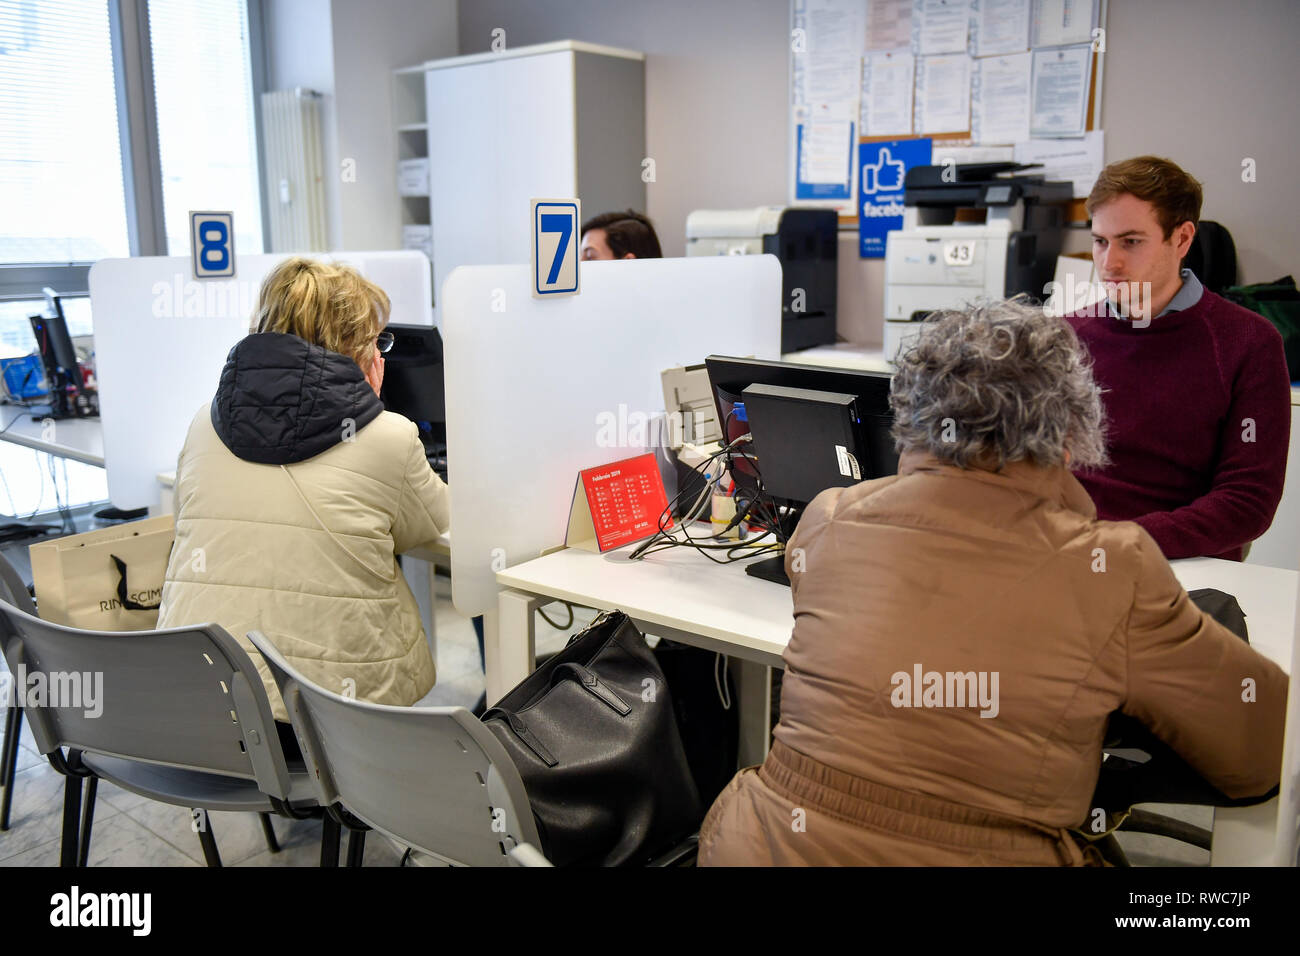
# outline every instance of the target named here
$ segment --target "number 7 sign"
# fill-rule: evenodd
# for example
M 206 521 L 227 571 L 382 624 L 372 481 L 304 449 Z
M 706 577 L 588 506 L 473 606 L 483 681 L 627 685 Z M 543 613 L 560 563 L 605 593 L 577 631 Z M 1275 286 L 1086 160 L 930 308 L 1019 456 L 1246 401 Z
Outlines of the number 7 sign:
M 576 199 L 558 199 L 554 200 L 534 199 L 531 203 L 533 296 L 572 295 L 579 292 L 578 269 L 580 202 Z

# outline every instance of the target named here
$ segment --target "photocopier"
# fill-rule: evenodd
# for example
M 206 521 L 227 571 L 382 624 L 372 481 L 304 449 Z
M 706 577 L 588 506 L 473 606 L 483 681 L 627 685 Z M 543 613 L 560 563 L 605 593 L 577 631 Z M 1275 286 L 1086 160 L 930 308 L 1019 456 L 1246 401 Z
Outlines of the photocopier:
M 915 166 L 905 173 L 903 227 L 887 235 L 884 345 L 886 358 L 892 360 L 928 314 L 942 308 L 959 308 L 981 297 L 1004 298 L 1023 292 L 1042 300 L 1053 277 L 1056 260 L 1061 250 L 1072 188 L 1071 182 L 1047 181 L 1043 175 L 1022 172 L 1038 164 L 996 163 Z
M 838 256 L 838 220 L 835 210 L 769 206 L 746 209 L 691 211 L 686 220 L 686 256 L 773 254 L 780 259 L 783 275 L 781 350 L 783 354 L 836 341 L 836 319 Z

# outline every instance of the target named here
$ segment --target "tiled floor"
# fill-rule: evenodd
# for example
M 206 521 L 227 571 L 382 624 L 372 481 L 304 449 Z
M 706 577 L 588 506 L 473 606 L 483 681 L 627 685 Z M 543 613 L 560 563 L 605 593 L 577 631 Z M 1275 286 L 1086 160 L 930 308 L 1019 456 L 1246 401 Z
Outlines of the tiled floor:
M 203 866 L 204 859 L 190 810 L 153 801 L 100 782 L 88 862 L 92 866 Z M 57 866 L 59 861 L 64 779 L 41 756 L 24 722 L 9 831 L 0 832 L 0 867 Z M 279 817 L 271 818 L 282 851 L 269 853 L 256 815 L 217 812 L 210 814 L 210 826 L 225 866 L 315 866 L 319 863 L 321 823 L 317 820 L 293 821 Z M 436 614 L 438 683 L 421 704 L 474 706 L 484 687 L 476 639 L 471 623 L 451 606 L 449 581 L 440 577 Z M 370 833 L 366 842 L 365 866 L 398 865 L 402 852 L 383 837 Z M 539 618 L 537 646 L 540 654 L 562 647 L 568 632 L 555 630 Z M 578 609 L 574 626 L 578 629 L 595 616 L 591 610 Z M 560 605 L 547 613 L 562 624 L 567 616 Z M 346 853 L 346 835 L 340 855 Z
M 94 821 L 89 862 L 91 866 L 202 866 L 203 856 L 189 809 L 160 804 L 101 782 Z M 63 778 L 40 756 L 25 724 L 9 832 L 0 833 L 0 866 L 54 866 L 59 863 Z M 212 813 L 210 824 L 225 866 L 316 866 L 319 861 L 320 822 L 272 818 L 282 850 L 274 855 L 267 850 L 259 822 L 254 814 Z M 420 704 L 473 706 L 484 688 L 476 641 L 471 623 L 451 606 L 449 581 L 440 577 L 436 612 L 438 683 Z M 1119 841 L 1133 866 L 1208 866 L 1209 853 L 1165 838 L 1120 832 Z M 590 622 L 596 612 L 578 608 L 571 629 L 555 630 L 539 617 L 537 629 L 538 654 L 561 649 L 568 634 Z M 397 865 L 402 852 L 379 835 L 368 836 L 364 863 L 368 866 Z M 1174 816 L 1207 828 L 1213 824 L 1210 808 L 1152 805 L 1148 809 Z M 567 613 L 558 604 L 547 610 L 557 623 L 566 623 Z

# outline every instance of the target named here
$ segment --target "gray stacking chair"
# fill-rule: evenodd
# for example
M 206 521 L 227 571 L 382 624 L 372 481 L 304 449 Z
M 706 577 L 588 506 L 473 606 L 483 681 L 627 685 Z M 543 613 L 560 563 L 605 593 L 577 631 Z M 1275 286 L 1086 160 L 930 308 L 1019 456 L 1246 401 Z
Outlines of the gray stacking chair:
M 248 636 L 270 666 L 295 729 L 319 803 L 353 831 L 349 846 L 349 865 L 359 865 L 366 827 L 447 864 L 488 866 L 545 865 L 532 812 L 517 769 L 492 732 L 463 707 L 412 708 L 382 705 L 340 696 L 313 683 L 296 670 L 262 634 L 252 631 Z
M 0 748 L 0 785 L 3 789 L 3 795 L 0 799 L 0 831 L 8 830 L 9 825 L 17 760 L 21 735 L 22 711 L 15 700 L 6 707 L 3 744 Z M 36 608 L 20 575 L 8 560 L 0 553 L 0 600 L 32 616 L 36 616 Z
M 201 810 L 276 812 L 298 819 L 320 813 L 304 769 L 290 770 L 283 753 L 265 688 L 250 657 L 229 634 L 214 624 L 152 631 L 101 632 L 71 628 L 43 621 L 8 604 L 0 602 L 0 644 L 11 671 L 65 675 L 102 675 L 98 701 L 81 700 L 80 705 L 27 707 L 25 714 L 41 753 L 66 777 L 61 862 L 63 866 L 84 865 L 88 854 L 96 788 L 99 778 L 159 802 Z M 200 826 L 199 836 L 208 865 L 221 865 L 210 826 Z M 83 813 L 83 781 L 89 784 Z M 264 829 L 270 829 L 269 818 L 262 816 Z

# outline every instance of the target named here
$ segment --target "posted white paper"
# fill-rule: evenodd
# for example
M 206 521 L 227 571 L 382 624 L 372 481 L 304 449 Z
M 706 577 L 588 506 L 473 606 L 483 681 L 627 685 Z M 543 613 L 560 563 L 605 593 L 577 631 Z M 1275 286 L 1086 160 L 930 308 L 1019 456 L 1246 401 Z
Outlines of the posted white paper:
M 862 56 L 861 39 L 864 35 L 865 10 L 863 0 L 806 0 L 806 9 L 804 17 L 807 33 L 808 53 L 815 57 L 843 55 Z
M 907 135 L 911 133 L 914 83 L 914 58 L 909 51 L 870 53 L 864 58 L 860 121 L 863 136 Z
M 812 120 L 833 119 L 857 120 L 860 86 L 861 56 L 837 54 L 832 56 L 812 56 L 806 72 L 806 101 Z
M 1090 45 L 1033 51 L 1031 132 L 1034 137 L 1079 136 L 1085 131 L 1088 92 L 1091 73 L 1092 53 Z
M 1068 45 L 1092 41 L 1092 29 L 1097 23 L 1097 0 L 1034 0 L 1033 9 L 1031 46 L 1035 47 Z
M 1044 174 L 1049 180 L 1070 180 L 1074 185 L 1074 198 L 1087 198 L 1104 164 L 1104 131 L 1088 131 L 1081 140 L 1032 140 L 1016 144 L 1014 148 L 1014 160 L 1019 163 L 1043 163 L 1043 168 L 1032 172 Z
M 970 8 L 969 0 L 917 0 L 913 16 L 919 18 L 919 53 L 924 56 L 967 51 Z
M 846 184 L 850 174 L 850 133 L 852 124 L 846 120 L 813 120 L 804 128 L 799 177 L 802 182 L 820 184 L 831 183 Z
M 1028 51 L 1029 40 L 1030 0 L 982 0 L 976 24 L 976 52 L 978 56 L 1003 55 Z
M 1027 52 L 1009 56 L 981 58 L 977 62 L 977 72 L 973 89 L 973 131 L 976 142 L 983 144 L 1012 144 L 1030 139 L 1030 102 L 1031 54 Z
M 870 51 L 906 48 L 910 50 L 911 42 L 913 0 L 867 0 L 865 50 Z
M 920 57 L 917 64 L 916 105 L 915 131 L 920 134 L 963 132 L 970 129 L 970 58 L 964 54 Z

